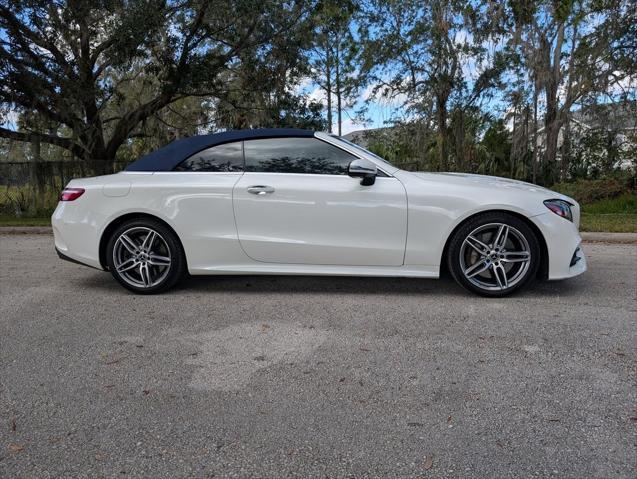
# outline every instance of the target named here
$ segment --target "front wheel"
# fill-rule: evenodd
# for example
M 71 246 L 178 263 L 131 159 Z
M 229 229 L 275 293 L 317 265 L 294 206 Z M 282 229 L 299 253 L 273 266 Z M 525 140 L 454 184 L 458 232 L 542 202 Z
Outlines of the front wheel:
M 126 288 L 136 293 L 149 294 L 161 292 L 173 286 L 185 275 L 186 269 L 185 255 L 178 239 L 172 231 L 160 222 L 146 218 L 130 220 L 124 223 L 114 231 L 107 245 L 107 261 L 109 269 L 115 279 Z
M 448 263 L 451 274 L 458 283 L 467 289 L 483 296 L 498 297 L 507 295 L 523 287 L 535 278 L 540 262 L 540 250 L 538 241 L 533 231 L 524 221 L 510 214 L 496 212 L 482 214 L 471 219 L 461 226 L 454 235 L 448 249 Z

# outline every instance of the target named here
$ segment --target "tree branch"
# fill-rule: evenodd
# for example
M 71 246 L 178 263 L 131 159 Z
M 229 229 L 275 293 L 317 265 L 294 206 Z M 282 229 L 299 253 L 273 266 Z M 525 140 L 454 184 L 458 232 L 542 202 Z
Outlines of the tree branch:
M 79 157 L 85 157 L 86 151 L 77 144 L 73 142 L 70 138 L 66 138 L 37 132 L 25 131 L 14 131 L 0 126 L 0 137 L 23 142 L 39 141 L 61 147 L 70 151 L 75 155 Z

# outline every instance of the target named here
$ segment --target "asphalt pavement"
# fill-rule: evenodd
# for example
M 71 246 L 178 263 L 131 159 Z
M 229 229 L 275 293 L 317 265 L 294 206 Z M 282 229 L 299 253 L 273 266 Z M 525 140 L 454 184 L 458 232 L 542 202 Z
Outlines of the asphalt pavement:
M 54 253 L 51 235 L 0 236 L 0 478 L 95 477 L 269 477 L 365 477 L 484 478 L 488 477 L 633 478 L 637 476 L 637 247 L 633 245 L 585 244 L 590 270 L 583 276 L 566 281 L 535 284 L 530 290 L 506 299 L 485 299 L 469 294 L 449 280 L 253 276 L 193 277 L 172 292 L 157 296 L 136 296 L 121 288 L 107 273 L 61 261 Z

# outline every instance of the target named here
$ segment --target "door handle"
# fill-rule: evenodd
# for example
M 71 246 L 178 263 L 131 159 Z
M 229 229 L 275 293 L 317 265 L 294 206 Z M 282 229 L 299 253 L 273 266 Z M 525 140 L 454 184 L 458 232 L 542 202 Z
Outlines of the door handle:
M 247 188 L 248 193 L 258 195 L 272 194 L 275 190 L 273 187 L 264 185 L 255 185 Z

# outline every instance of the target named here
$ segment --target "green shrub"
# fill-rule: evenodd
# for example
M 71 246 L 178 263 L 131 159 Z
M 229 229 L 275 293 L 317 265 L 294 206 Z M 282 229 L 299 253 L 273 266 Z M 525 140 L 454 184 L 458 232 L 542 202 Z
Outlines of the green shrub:
M 0 216 L 20 218 L 37 217 L 47 217 L 51 215 L 57 204 L 59 192 L 57 189 L 47 186 L 41 191 L 26 185 L 21 187 L 11 186 L 0 187 Z
M 615 198 L 599 200 L 591 204 L 585 204 L 583 207 L 583 211 L 588 214 L 637 214 L 637 193 L 625 193 Z
M 627 193 L 635 192 L 634 185 L 634 178 L 612 178 L 593 180 L 580 180 L 568 183 L 559 183 L 552 186 L 551 189 L 571 197 L 583 204 L 592 203 L 600 200 L 616 198 Z

